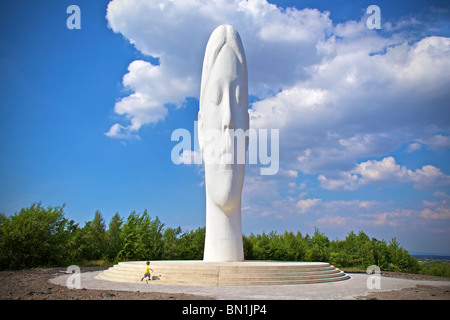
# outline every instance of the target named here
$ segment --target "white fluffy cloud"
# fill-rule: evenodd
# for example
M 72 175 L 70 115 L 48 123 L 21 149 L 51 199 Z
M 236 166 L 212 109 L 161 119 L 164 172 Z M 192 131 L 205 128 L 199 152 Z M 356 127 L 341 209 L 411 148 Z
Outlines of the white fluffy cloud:
M 293 8 L 281 9 L 265 0 L 231 1 L 188 0 L 182 1 L 163 0 L 159 1 L 132 0 L 128 1 L 113 0 L 108 4 L 107 19 L 112 30 L 122 34 L 144 54 L 159 58 L 160 64 L 156 66 L 140 60 L 131 63 L 122 84 L 133 92 L 116 103 L 115 110 L 129 124 L 113 124 L 107 135 L 111 137 L 126 138 L 137 134 L 142 125 L 163 121 L 167 115 L 167 104 L 182 106 L 185 97 L 198 97 L 201 67 L 205 45 L 211 32 L 217 25 L 225 23 L 234 25 L 242 36 L 248 61 L 250 93 L 262 99 L 252 104 L 250 125 L 255 128 L 280 128 L 280 150 L 282 167 L 309 173 L 325 173 L 331 170 L 349 170 L 358 157 L 383 156 L 403 143 L 421 142 L 433 150 L 450 148 L 448 132 L 450 118 L 448 108 L 450 79 L 447 72 L 450 68 L 450 39 L 443 37 L 428 37 L 421 39 L 412 39 L 402 32 L 402 25 L 397 24 L 395 33 L 389 36 L 383 36 L 375 30 L 368 30 L 364 21 L 350 21 L 334 25 L 329 13 L 307 8 L 300 10 Z M 393 25 L 386 20 L 386 28 L 390 30 Z M 430 133 L 430 127 L 440 134 Z
M 136 134 L 143 124 L 155 123 L 164 120 L 168 112 L 164 104 L 172 103 L 179 107 L 183 102 L 192 89 L 193 85 L 189 77 L 183 78 L 166 70 L 165 65 L 152 65 L 151 63 L 141 60 L 134 60 L 128 67 L 128 73 L 123 76 L 123 87 L 134 92 L 123 98 L 116 103 L 114 110 L 116 114 L 124 116 L 130 121 L 130 125 L 125 127 L 115 123 L 105 135 L 115 138 L 127 138 L 138 135 Z
M 309 67 L 309 77 L 269 98 L 254 103 L 251 115 L 252 125 L 260 128 L 269 127 L 280 128 L 281 152 L 285 155 L 284 164 L 307 173 L 316 173 L 334 170 L 347 170 L 353 165 L 356 158 L 385 155 L 404 143 L 416 141 L 427 145 L 432 150 L 444 150 L 449 148 L 450 137 L 434 132 L 444 131 L 447 135 L 450 125 L 448 103 L 450 95 L 446 87 L 450 86 L 450 78 L 446 72 L 450 67 L 450 39 L 442 37 L 429 37 L 412 44 L 397 37 L 383 38 L 364 30 L 363 23 L 350 22 L 335 27 L 334 32 L 344 38 L 331 37 L 318 43 L 318 51 L 325 54 L 320 62 Z
M 444 193 L 445 197 L 440 197 L 435 194 L 436 199 L 432 201 L 423 201 L 421 206 L 419 204 L 413 209 L 409 209 L 394 207 L 388 202 L 354 200 L 340 201 L 326 201 L 322 199 L 306 199 L 300 200 L 299 204 L 306 205 L 308 212 L 313 218 L 309 224 L 313 226 L 317 226 L 321 228 L 334 228 L 338 227 L 347 230 L 358 229 L 368 227 L 390 227 L 407 229 L 414 225 L 419 227 L 427 225 L 427 223 L 433 223 L 444 228 L 449 227 L 447 222 L 450 218 L 450 206 L 449 197 Z M 438 229 L 433 232 L 440 232 Z
M 310 209 L 311 208 L 317 205 L 321 200 L 322 199 L 317 199 L 313 198 L 315 199 L 302 199 L 298 201 L 296 206 L 298 207 L 301 213 L 307 213 Z
M 185 0 L 181 1 L 164 0 L 158 1 L 135 0 L 125 1 L 114 0 L 108 4 L 107 17 L 110 28 L 115 32 L 123 34 L 138 50 L 147 55 L 159 58 L 160 65 L 155 66 L 140 60 L 131 63 L 122 85 L 135 92 L 116 103 L 115 112 L 131 122 L 129 125 L 113 126 L 107 134 L 112 137 L 123 137 L 138 130 L 144 124 L 155 123 L 166 118 L 168 104 L 181 105 L 185 97 L 198 97 L 202 62 L 206 43 L 213 29 L 221 24 L 233 24 L 239 32 L 244 43 L 248 63 L 250 93 L 262 98 L 294 84 L 299 80 L 306 77 L 305 68 L 320 61 L 315 46 L 319 40 L 325 39 L 326 32 L 333 26 L 328 13 L 312 9 L 297 10 L 293 9 L 282 10 L 264 0 L 234 1 Z
M 420 212 L 420 216 L 425 219 L 438 220 L 446 220 L 450 219 L 450 196 L 443 192 L 436 191 L 434 195 L 437 199 L 432 201 L 424 200 L 423 204 L 425 208 Z
M 442 134 L 438 134 L 433 136 L 428 137 L 423 140 L 423 143 L 427 144 L 431 150 L 436 151 L 442 151 L 447 149 L 450 148 L 450 137 L 448 136 L 443 136 Z
M 446 175 L 439 169 L 431 165 L 424 165 L 421 169 L 411 170 L 396 163 L 394 157 L 387 157 L 380 161 L 371 160 L 358 164 L 355 168 L 349 171 L 340 173 L 340 177 L 336 179 L 330 179 L 323 175 L 319 175 L 318 179 L 322 187 L 331 190 L 343 189 L 348 190 L 354 190 L 364 185 L 375 183 L 413 183 L 415 188 L 420 189 L 450 186 L 450 176 Z
M 437 192 L 435 192 L 436 199 L 432 201 L 423 201 L 422 206 L 419 205 L 413 209 L 397 208 L 393 208 L 388 204 L 380 202 L 369 202 L 367 211 L 356 201 L 321 201 L 315 209 L 315 213 L 318 218 L 314 220 L 312 224 L 321 228 L 329 228 L 333 229 L 340 228 L 344 230 L 348 230 L 366 228 L 374 228 L 393 227 L 398 233 L 398 230 L 403 230 L 407 232 L 412 229 L 422 232 L 426 232 L 427 227 L 430 228 L 429 235 L 442 234 L 448 234 L 449 231 L 448 222 L 450 218 L 450 207 L 449 196 L 442 192 L 443 196 Z M 344 214 L 349 211 L 352 214 Z

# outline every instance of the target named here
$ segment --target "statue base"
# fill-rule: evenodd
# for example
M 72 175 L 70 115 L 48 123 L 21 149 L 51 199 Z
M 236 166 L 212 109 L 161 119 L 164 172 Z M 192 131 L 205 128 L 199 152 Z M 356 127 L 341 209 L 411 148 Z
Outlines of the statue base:
M 150 267 L 155 271 L 151 273 L 153 279 L 148 284 L 157 285 L 178 285 L 201 286 L 257 286 L 280 285 L 289 285 L 334 282 L 351 278 L 342 271 L 327 263 L 321 262 L 293 262 L 271 261 L 253 261 L 249 260 L 240 262 L 206 262 L 201 260 L 183 261 L 171 261 L 151 261 Z M 135 261 L 131 262 L 121 262 L 98 275 L 98 279 L 111 281 L 147 284 L 145 281 L 141 282 L 145 268 L 145 261 Z

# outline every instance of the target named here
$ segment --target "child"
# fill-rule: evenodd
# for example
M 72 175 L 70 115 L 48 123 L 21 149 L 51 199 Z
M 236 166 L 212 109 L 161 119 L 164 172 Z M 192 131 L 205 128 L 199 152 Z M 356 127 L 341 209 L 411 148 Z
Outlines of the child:
M 154 270 L 150 268 L 150 261 L 147 261 L 146 264 L 144 275 L 144 277 L 142 278 L 141 279 L 142 282 L 144 278 L 148 277 L 151 281 L 151 278 L 150 269 L 153 273 L 154 271 Z M 145 281 L 148 283 L 148 280 Z

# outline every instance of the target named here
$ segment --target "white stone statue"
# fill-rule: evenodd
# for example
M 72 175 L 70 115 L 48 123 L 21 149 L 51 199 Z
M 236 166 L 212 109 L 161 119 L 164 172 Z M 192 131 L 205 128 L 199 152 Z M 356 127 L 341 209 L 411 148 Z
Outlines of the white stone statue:
M 203 154 L 205 165 L 206 210 L 206 232 L 204 252 L 204 261 L 224 262 L 229 261 L 244 261 L 242 237 L 241 212 L 241 201 L 245 172 L 245 156 L 248 146 L 247 137 L 242 144 L 234 142 L 235 131 L 248 132 L 249 126 L 248 99 L 248 80 L 246 60 L 243 46 L 239 34 L 231 25 L 221 25 L 215 29 L 211 35 L 206 48 L 203 65 L 200 99 L 200 106 L 198 116 L 198 129 L 199 145 Z

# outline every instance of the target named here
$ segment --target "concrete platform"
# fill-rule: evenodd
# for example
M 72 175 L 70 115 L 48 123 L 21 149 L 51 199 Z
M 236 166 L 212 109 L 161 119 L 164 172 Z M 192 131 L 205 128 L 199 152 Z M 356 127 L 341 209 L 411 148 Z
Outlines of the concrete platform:
M 202 297 L 207 297 L 219 300 L 335 300 L 348 300 L 354 299 L 359 296 L 364 296 L 372 292 L 388 291 L 414 287 L 418 285 L 443 286 L 449 286 L 449 281 L 433 281 L 415 280 L 392 278 L 381 276 L 380 289 L 368 289 L 367 284 L 370 275 L 364 273 L 350 274 L 350 279 L 343 281 L 322 283 L 291 285 L 265 286 L 199 286 L 177 285 L 157 285 L 161 281 L 154 281 L 134 283 L 125 282 L 107 281 L 99 279 L 102 271 L 80 273 L 80 289 L 130 291 L 171 293 L 175 294 L 179 293 L 192 294 Z M 48 281 L 65 287 L 71 275 L 60 275 Z
M 266 261 L 223 262 L 185 261 L 152 261 L 150 266 L 154 271 L 152 275 L 153 280 L 148 284 L 157 285 L 219 286 L 258 286 L 310 284 L 341 281 L 350 278 L 345 273 L 327 263 L 319 262 L 288 262 Z M 136 261 L 132 262 L 121 262 L 98 275 L 98 279 L 117 282 L 140 283 L 145 267 L 145 261 Z

